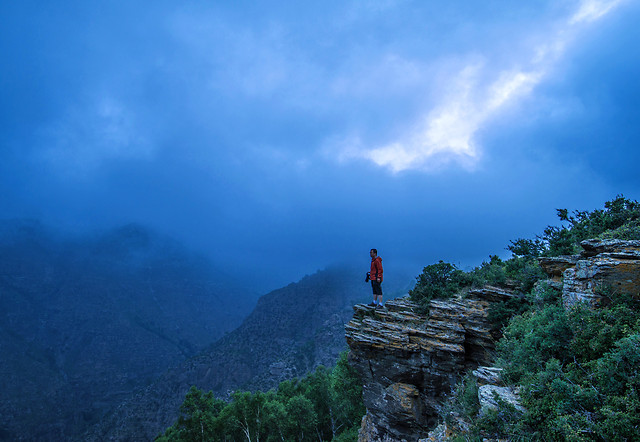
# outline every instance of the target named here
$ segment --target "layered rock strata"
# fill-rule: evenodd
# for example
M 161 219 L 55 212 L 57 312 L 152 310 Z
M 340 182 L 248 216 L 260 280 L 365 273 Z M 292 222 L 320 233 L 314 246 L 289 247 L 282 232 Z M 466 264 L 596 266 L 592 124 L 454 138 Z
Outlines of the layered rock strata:
M 471 291 L 468 297 L 442 301 L 431 301 L 429 315 L 419 313 L 417 306 L 406 297 L 387 302 L 385 310 L 361 304 L 354 306 L 354 317 L 346 326 L 346 337 L 350 350 L 350 362 L 359 371 L 363 382 L 363 398 L 367 411 L 361 432 L 361 440 L 374 441 L 416 440 L 436 424 L 440 405 L 464 372 L 490 362 L 494 353 L 494 340 L 487 318 L 490 303 L 516 296 L 511 292 L 495 288 L 486 288 Z
M 562 295 L 564 307 L 570 307 L 579 302 L 587 302 L 595 306 L 601 302 L 601 289 L 610 290 L 640 296 L 638 289 L 640 285 L 640 241 L 606 240 L 598 240 L 592 239 L 581 242 L 583 250 L 580 255 L 565 256 L 552 258 L 540 258 L 540 264 L 553 281 L 562 281 Z

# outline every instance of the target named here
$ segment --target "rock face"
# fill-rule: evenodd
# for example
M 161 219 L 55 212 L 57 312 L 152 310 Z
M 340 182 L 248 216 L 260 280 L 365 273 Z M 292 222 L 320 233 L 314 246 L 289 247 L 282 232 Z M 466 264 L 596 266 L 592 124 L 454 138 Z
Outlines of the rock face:
M 445 423 L 434 429 L 438 416 L 438 410 L 464 372 L 472 368 L 479 383 L 479 397 L 483 410 L 495 407 L 496 396 L 522 411 L 516 390 L 501 385 L 499 369 L 487 366 L 493 361 L 494 341 L 488 320 L 488 311 L 491 303 L 505 300 L 516 295 L 507 290 L 489 287 L 470 291 L 469 297 L 443 301 L 431 301 L 429 315 L 418 314 L 417 306 L 406 297 L 387 302 L 387 309 L 378 310 L 366 305 L 355 305 L 353 319 L 345 326 L 351 364 L 360 372 L 363 383 L 363 399 L 368 412 L 363 419 L 359 440 L 363 442 L 425 441 L 448 440 L 450 431 Z M 539 259 L 541 266 L 551 279 L 538 285 L 561 291 L 564 304 L 569 307 L 582 300 L 596 305 L 601 301 L 598 288 L 607 288 L 640 296 L 640 241 L 602 240 L 588 240 L 581 243 L 584 251 L 578 255 Z
M 491 362 L 494 351 L 494 339 L 487 319 L 489 303 L 515 296 L 511 292 L 491 287 L 472 291 L 467 298 L 431 302 L 429 315 L 417 313 L 417 305 L 406 297 L 387 302 L 386 309 L 378 309 L 362 304 L 354 306 L 354 317 L 346 326 L 346 337 L 350 350 L 350 362 L 359 371 L 363 381 L 363 399 L 367 410 L 360 436 L 361 440 L 374 441 L 416 440 L 436 424 L 439 406 L 465 371 Z
M 562 296 L 565 307 L 569 307 L 579 302 L 587 302 L 593 305 L 600 304 L 601 297 L 598 293 L 598 288 L 604 288 L 640 296 L 637 289 L 640 285 L 640 241 L 606 240 L 585 240 L 581 244 L 584 250 L 580 255 L 551 258 L 540 258 L 540 265 L 552 279 L 559 280 L 562 274 Z

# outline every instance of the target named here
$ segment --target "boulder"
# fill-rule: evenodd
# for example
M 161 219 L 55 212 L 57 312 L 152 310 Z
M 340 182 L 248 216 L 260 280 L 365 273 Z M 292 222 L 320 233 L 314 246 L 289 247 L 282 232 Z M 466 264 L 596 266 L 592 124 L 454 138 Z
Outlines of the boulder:
M 524 409 L 520 403 L 517 392 L 512 387 L 504 387 L 488 384 L 479 386 L 479 393 L 478 393 L 481 409 L 480 414 L 482 414 L 484 410 L 498 408 L 498 402 L 502 401 L 513 406 L 517 410 L 524 413 Z
M 575 266 L 580 257 L 579 255 L 569 255 L 571 256 L 549 257 L 545 257 L 537 258 L 541 267 L 550 277 L 552 281 L 557 281 L 561 280 L 564 271 Z
M 501 383 L 501 379 L 500 377 L 503 370 L 502 368 L 485 366 L 481 366 L 472 372 L 472 373 L 476 378 L 479 384 L 482 385 L 488 384 L 497 385 Z

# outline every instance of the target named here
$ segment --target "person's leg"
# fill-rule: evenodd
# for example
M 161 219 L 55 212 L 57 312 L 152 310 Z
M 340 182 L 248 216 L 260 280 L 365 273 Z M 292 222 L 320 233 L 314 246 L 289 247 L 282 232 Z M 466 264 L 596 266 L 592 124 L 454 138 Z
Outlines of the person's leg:
M 374 307 L 377 305 L 376 298 L 376 292 L 375 281 L 371 280 L 372 291 L 373 295 L 373 299 L 371 303 L 369 305 Z
M 374 283 L 372 280 L 373 286 L 372 284 L 374 296 L 374 303 L 377 307 L 378 306 L 382 307 L 382 296 L 381 283 L 376 281 Z

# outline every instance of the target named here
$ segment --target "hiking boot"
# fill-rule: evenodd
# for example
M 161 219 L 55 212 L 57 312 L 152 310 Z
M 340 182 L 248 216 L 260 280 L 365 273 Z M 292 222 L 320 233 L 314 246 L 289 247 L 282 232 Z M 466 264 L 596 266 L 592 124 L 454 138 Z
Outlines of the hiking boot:
M 383 305 L 378 304 L 376 307 L 376 309 L 382 309 L 386 307 Z
M 368 306 L 375 307 L 376 307 L 377 304 L 376 304 L 372 302 L 368 304 Z

